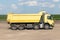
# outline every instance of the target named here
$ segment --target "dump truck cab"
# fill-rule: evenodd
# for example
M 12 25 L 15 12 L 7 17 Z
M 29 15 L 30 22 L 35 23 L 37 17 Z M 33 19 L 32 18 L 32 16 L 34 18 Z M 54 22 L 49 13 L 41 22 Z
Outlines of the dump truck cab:
M 50 15 L 52 14 L 50 14 L 45 11 L 42 11 L 37 14 L 15 14 L 9 13 L 7 16 L 7 21 L 10 25 L 12 30 L 13 29 L 17 29 L 17 28 L 21 30 L 22 29 L 27 28 L 40 29 L 40 28 L 49 29 L 54 27 L 54 21 L 52 16 Z
M 41 26 L 39 27 L 43 28 L 48 29 L 49 27 L 52 28 L 54 27 L 54 21 L 53 16 L 45 11 L 42 11 L 38 14 L 42 13 L 41 20 L 40 18 L 41 24 L 40 23 Z M 50 26 L 48 27 L 46 26 Z
M 50 24 L 52 27 L 54 24 L 53 16 L 49 14 L 46 14 L 45 17 L 45 21 L 43 22 Z

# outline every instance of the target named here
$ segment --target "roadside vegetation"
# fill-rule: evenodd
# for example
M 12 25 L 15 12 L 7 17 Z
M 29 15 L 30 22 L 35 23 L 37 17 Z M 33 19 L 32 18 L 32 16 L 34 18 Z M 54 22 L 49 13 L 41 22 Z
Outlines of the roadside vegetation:
M 6 21 L 7 15 L 0 15 L 0 21 Z
M 58 15 L 53 15 L 54 20 L 60 20 L 60 14 Z

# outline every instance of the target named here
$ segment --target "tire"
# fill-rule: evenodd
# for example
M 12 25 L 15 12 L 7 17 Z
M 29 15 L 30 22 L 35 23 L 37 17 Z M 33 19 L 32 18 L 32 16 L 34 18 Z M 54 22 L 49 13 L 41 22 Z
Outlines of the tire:
M 12 30 L 17 30 L 17 27 L 11 27 Z
M 39 28 L 38 24 L 37 26 L 36 24 L 34 27 L 34 30 L 38 30 Z
M 19 30 L 23 30 L 24 29 L 24 25 L 22 23 L 18 28 Z
M 47 24 L 45 24 L 44 27 L 44 29 L 50 29 L 50 26 Z
M 11 24 L 11 28 L 12 30 L 16 30 L 17 28 L 16 24 Z

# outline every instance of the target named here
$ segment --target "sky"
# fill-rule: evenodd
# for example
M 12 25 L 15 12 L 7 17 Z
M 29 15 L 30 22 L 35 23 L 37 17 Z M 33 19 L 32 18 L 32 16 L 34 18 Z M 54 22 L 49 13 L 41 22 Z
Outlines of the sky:
M 6 15 L 5 14 L 11 13 L 9 12 L 14 13 L 37 13 L 43 10 L 51 14 L 60 14 L 60 0 L 0 0 L 0 16 L 2 14 Z

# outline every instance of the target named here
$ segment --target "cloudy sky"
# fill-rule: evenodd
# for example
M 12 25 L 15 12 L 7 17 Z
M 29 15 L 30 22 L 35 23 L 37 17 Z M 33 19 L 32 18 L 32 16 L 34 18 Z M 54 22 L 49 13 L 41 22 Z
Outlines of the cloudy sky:
M 37 13 L 42 10 L 44 10 L 51 14 L 60 14 L 60 0 L 0 0 L 0 14 L 7 14 L 8 12 L 19 13 Z

